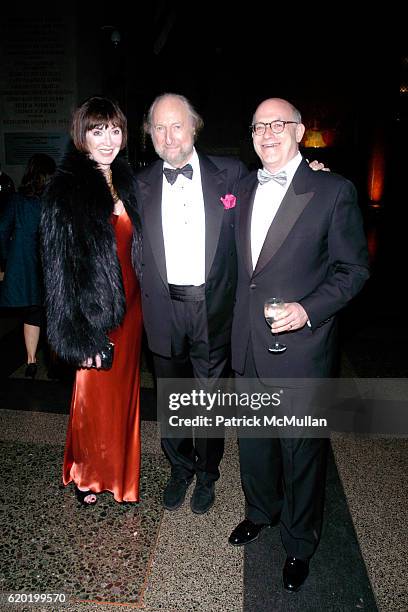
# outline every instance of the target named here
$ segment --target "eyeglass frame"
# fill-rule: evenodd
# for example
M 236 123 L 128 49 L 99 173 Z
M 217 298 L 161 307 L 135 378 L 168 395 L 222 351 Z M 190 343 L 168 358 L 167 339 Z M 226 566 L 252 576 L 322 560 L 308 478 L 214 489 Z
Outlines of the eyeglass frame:
M 273 120 L 275 121 L 267 122 L 257 122 L 249 126 L 253 134 L 258 136 L 262 136 L 265 134 L 267 127 L 270 127 L 271 131 L 275 134 L 279 134 L 283 133 L 287 124 L 299 124 L 299 122 L 295 121 Z M 255 130 L 255 126 L 260 124 L 264 126 L 264 130 L 261 134 L 257 134 Z M 282 130 L 278 131 L 278 132 L 273 129 L 272 124 L 277 124 L 275 123 L 279 123 L 283 124 L 283 126 Z

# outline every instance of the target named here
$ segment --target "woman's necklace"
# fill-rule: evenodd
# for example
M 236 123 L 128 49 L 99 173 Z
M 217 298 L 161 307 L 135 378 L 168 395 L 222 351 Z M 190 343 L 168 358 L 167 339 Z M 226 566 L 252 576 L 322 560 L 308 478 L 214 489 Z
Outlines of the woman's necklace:
M 106 178 L 113 200 L 114 204 L 116 204 L 119 200 L 120 199 L 118 194 L 112 182 L 112 171 L 109 167 L 106 174 Z

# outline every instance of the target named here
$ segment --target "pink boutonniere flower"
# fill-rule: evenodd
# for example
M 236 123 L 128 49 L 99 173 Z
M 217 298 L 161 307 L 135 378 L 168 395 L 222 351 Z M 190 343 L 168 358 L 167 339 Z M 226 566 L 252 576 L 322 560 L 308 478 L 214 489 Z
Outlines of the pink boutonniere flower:
M 226 194 L 225 196 L 220 198 L 221 202 L 223 203 L 224 209 L 228 210 L 234 208 L 236 204 L 236 197 L 232 194 Z

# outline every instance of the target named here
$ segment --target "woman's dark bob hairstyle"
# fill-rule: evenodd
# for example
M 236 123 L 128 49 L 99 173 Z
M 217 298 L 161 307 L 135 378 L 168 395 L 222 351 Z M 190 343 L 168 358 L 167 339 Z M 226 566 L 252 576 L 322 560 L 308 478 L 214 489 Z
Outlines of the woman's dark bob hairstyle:
M 127 142 L 127 119 L 117 104 L 108 98 L 100 97 L 91 97 L 84 102 L 81 106 L 74 111 L 71 128 L 71 136 L 76 148 L 84 153 L 88 152 L 86 137 L 87 132 L 97 127 L 106 127 L 110 124 L 121 129 L 123 137 L 122 142 L 121 149 L 125 149 Z

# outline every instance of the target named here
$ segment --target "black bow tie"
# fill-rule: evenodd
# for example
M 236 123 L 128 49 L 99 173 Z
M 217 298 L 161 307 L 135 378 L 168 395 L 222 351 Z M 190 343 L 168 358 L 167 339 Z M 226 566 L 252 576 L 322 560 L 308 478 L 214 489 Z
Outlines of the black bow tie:
M 173 168 L 163 168 L 163 172 L 168 182 L 172 185 L 175 183 L 179 174 L 183 174 L 187 178 L 191 180 L 193 175 L 193 170 L 191 165 L 187 164 L 181 168 L 171 169 Z

